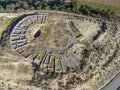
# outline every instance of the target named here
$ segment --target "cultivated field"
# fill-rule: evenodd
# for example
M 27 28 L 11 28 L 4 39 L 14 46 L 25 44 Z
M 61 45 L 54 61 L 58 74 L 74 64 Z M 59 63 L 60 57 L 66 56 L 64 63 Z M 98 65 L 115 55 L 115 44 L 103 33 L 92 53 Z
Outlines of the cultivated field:
M 120 0 L 77 0 L 80 1 L 81 6 L 82 5 L 87 5 L 97 8 L 104 9 L 107 10 L 105 9 L 110 9 L 115 12 L 118 13 L 120 13 L 120 7 L 119 3 L 120 5 Z M 72 0 L 66 0 L 66 2 L 70 2 Z
M 92 2 L 104 4 L 115 6 L 120 7 L 119 3 L 120 5 L 120 0 L 79 0 L 81 1 Z

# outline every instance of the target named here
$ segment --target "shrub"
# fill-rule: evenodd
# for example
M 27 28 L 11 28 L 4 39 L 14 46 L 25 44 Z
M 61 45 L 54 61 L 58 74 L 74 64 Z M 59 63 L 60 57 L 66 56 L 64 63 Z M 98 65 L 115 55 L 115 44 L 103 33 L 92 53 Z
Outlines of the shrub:
M 6 11 L 9 12 L 14 12 L 15 10 L 15 5 L 13 4 L 8 5 L 6 7 Z
M 74 12 L 78 12 L 80 7 L 80 4 L 78 0 L 71 0 L 72 9 Z
M 0 5 L 0 13 L 3 13 L 5 11 L 3 7 Z

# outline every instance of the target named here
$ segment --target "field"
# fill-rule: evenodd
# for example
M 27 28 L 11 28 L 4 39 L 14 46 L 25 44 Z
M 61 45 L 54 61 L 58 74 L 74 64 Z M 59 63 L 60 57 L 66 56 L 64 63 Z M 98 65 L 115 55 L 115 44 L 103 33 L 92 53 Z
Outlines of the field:
M 88 2 L 92 2 L 96 3 L 109 5 L 113 6 L 120 7 L 119 3 L 120 5 L 120 0 L 78 0 L 81 1 Z M 102 6 L 101 5 L 101 7 L 102 7 Z
M 109 9 L 110 9 L 117 13 L 120 13 L 120 7 L 119 3 L 120 5 L 120 0 L 77 0 L 79 1 L 81 5 L 87 5 L 97 8 L 106 9 L 104 10 Z M 72 0 L 66 0 L 66 2 L 70 2 Z
M 112 5 L 104 3 L 92 2 L 86 2 L 89 0 L 84 1 L 85 0 L 81 1 L 80 0 L 81 5 L 87 5 L 97 8 L 106 9 L 110 9 L 117 13 L 120 13 L 120 6 L 116 5 Z M 118 3 L 119 5 L 120 3 L 120 2 Z M 90 0 L 91 1 L 93 0 Z M 98 1 L 99 0 L 97 0 L 97 1 Z M 120 1 L 120 0 L 119 0 L 119 1 Z

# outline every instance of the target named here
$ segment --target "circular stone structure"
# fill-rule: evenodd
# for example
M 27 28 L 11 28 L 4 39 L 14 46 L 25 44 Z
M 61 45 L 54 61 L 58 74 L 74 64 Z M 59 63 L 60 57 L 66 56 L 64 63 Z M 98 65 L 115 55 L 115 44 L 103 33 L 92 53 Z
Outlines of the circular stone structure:
M 40 72 L 45 72 L 43 73 L 52 72 L 63 72 L 76 67 L 80 64 L 84 55 L 82 53 L 84 49 L 82 44 L 80 43 L 87 39 L 91 39 L 91 40 L 102 30 L 101 25 L 102 27 L 102 21 L 98 20 L 95 20 L 91 18 L 87 18 L 71 14 L 61 13 L 49 13 L 51 12 L 46 13 L 40 12 L 41 13 L 27 15 L 27 16 L 17 23 L 13 29 L 10 36 L 10 42 L 12 50 L 17 52 L 26 58 L 30 58 L 33 59 L 33 66 L 35 63 L 37 70 L 39 67 Z

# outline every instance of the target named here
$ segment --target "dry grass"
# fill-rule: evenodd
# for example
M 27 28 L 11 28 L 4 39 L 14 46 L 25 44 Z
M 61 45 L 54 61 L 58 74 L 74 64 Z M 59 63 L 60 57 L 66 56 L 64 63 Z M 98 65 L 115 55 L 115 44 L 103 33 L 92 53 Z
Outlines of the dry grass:
M 92 2 L 92 0 L 90 0 L 88 3 L 88 0 L 84 0 L 86 1 L 80 1 L 81 5 L 85 5 L 83 4 L 88 5 L 96 8 L 105 9 L 110 9 L 117 13 L 120 13 L 120 6 L 119 7 L 117 6 L 108 4 L 103 2 L 104 3 L 100 2 L 102 3 L 96 2 Z M 95 0 L 98 1 L 102 1 L 100 0 Z M 118 3 L 120 4 L 120 2 Z M 90 1 L 91 1 L 91 2 L 90 3 Z
M 93 7 L 104 9 L 110 9 L 116 12 L 116 13 L 120 13 L 120 7 L 119 3 L 120 5 L 120 0 L 77 0 L 80 1 L 81 5 L 89 5 Z M 66 2 L 70 2 L 72 0 L 66 0 Z
M 81 1 L 92 2 L 97 3 L 109 5 L 113 6 L 120 7 L 119 3 L 120 5 L 120 0 L 78 0 Z
M 11 23 L 14 18 L 2 17 L 0 17 L 0 36 L 1 36 L 3 31 L 6 30 L 6 29 L 10 23 Z

